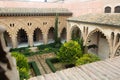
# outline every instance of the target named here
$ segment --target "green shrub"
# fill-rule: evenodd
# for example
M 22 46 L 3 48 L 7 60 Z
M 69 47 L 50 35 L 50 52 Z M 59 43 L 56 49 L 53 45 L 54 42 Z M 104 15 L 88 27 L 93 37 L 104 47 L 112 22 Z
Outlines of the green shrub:
M 49 43 L 51 44 L 41 45 L 37 46 L 39 50 L 44 50 L 46 48 L 54 48 L 55 43 Z
M 77 43 L 79 42 L 73 41 L 72 40 L 68 42 L 63 44 L 60 49 L 58 53 L 57 54 L 58 59 L 59 58 L 61 62 L 64 62 L 70 64 L 75 64 L 76 60 L 82 56 L 82 53 L 80 45 Z
M 100 58 L 94 54 L 89 54 L 91 53 L 87 54 L 84 54 L 83 57 L 82 57 L 76 61 L 76 65 L 79 66 L 77 65 L 81 65 L 93 62 L 101 60 L 100 59 Z
M 35 73 L 36 76 L 41 75 L 41 74 L 36 63 L 34 62 L 36 61 L 31 61 L 33 62 L 29 62 L 29 64 L 33 69 Z
M 29 76 L 28 72 L 26 68 L 18 68 L 20 77 L 20 80 L 28 79 L 30 75 Z
M 19 51 L 17 52 L 28 51 L 30 50 L 28 48 L 30 47 L 22 47 L 20 48 L 14 48 L 10 49 L 10 52 Z
M 13 55 L 16 59 L 18 69 L 20 77 L 20 80 L 27 79 L 29 78 L 29 65 L 28 65 L 26 57 L 22 54 L 18 52 L 12 52 L 12 57 Z

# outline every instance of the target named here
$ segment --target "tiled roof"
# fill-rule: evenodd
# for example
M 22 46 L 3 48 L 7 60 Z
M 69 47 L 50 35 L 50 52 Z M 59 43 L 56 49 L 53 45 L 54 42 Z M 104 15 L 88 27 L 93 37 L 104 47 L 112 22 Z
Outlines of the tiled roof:
M 46 74 L 44 75 L 31 78 L 28 80 L 120 80 L 120 56 L 118 57 L 109 59 L 103 60 L 105 61 L 100 61 L 84 65 L 76 67 L 70 68 L 64 70 L 58 71 L 54 73 Z
M 69 9 L 61 8 L 0 8 L 0 13 L 72 13 L 69 11 L 67 10 Z
M 116 26 L 120 26 L 120 14 L 118 13 L 110 14 L 112 13 L 108 14 L 88 14 L 77 17 L 72 17 L 67 20 L 70 21 L 76 21 L 86 23 L 100 24 L 107 25 Z
M 4 14 L 2 15 L 7 14 L 54 14 L 58 13 L 59 14 L 72 15 L 72 12 L 68 11 L 68 9 L 62 8 L 0 8 L 0 14 Z

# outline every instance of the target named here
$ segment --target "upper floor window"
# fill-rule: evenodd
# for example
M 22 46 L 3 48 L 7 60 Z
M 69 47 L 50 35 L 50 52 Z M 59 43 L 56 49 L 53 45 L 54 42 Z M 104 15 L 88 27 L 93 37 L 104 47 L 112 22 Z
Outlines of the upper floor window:
M 106 8 L 105 6 L 105 13 L 111 13 L 111 7 L 107 6 Z
M 114 13 L 115 12 L 116 13 L 120 13 L 120 6 L 116 6 L 115 9 Z

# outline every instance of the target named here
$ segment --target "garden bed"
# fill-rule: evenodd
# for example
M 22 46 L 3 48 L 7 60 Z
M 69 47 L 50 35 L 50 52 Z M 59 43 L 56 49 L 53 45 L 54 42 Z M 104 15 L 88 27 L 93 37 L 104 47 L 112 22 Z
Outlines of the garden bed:
M 58 58 L 48 58 L 47 57 L 46 62 L 52 71 L 53 72 L 54 72 L 68 68 L 74 67 L 76 65 L 70 64 L 66 64 L 59 61 Z
M 41 74 L 36 63 L 34 62 L 36 61 L 31 61 L 33 62 L 29 62 L 30 71 L 30 75 L 33 77 L 36 76 L 41 75 Z

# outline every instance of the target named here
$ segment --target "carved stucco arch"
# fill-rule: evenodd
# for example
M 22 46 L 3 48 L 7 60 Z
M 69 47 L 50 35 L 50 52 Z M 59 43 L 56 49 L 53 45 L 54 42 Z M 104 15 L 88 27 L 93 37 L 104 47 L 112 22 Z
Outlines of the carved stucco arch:
M 59 32 L 61 34 L 64 28 L 66 29 L 66 34 L 67 32 L 67 27 L 62 27 Z
M 83 33 L 80 27 L 78 26 L 80 25 L 75 25 L 77 24 L 73 25 L 72 26 L 70 30 L 70 37 L 72 34 L 73 29 L 77 27 L 80 31 L 81 33 L 81 37 L 83 37 Z
M 44 35 L 44 31 L 43 33 L 44 29 L 40 27 L 35 27 L 33 28 L 31 34 L 32 32 L 32 37 L 34 34 L 34 32 L 37 28 L 41 30 L 42 35 Z
M 27 25 L 22 21 L 21 20 L 17 20 L 16 19 L 17 23 L 15 26 L 16 27 L 14 31 L 15 31 L 15 35 L 17 38 L 17 34 L 20 29 L 22 29 L 26 32 L 27 36 L 28 37 L 31 32 L 31 31 Z M 18 22 L 19 21 L 19 24 Z
M 45 35 L 46 33 L 48 35 L 50 29 L 52 28 L 56 29 L 52 26 L 51 27 L 47 27 Z
M 118 42 L 118 44 L 114 47 L 113 54 L 112 53 L 111 57 L 115 57 L 115 55 L 117 51 L 120 47 L 120 42 Z M 116 37 L 115 37 L 117 40 L 117 35 L 120 34 L 120 33 L 116 33 Z
M 27 36 L 28 39 L 29 33 L 26 32 L 28 31 L 24 28 L 22 27 L 18 29 L 17 29 L 15 38 L 16 37 L 17 38 L 19 30 L 22 29 L 24 30 Z
M 97 28 L 95 29 L 88 33 L 88 34 L 84 43 L 86 45 L 88 40 L 94 33 L 99 31 L 100 32 L 105 36 L 109 46 L 109 50 L 110 49 L 110 45 L 109 38 L 104 32 L 102 29 Z
M 115 55 L 117 51 L 120 47 L 120 41 L 117 46 L 116 46 L 112 55 L 111 56 L 111 57 L 115 57 Z
M 27 20 L 29 19 L 24 19 L 26 20 L 16 20 L 17 25 L 16 23 L 15 28 L 16 26 L 15 31 L 16 31 L 15 34 L 17 34 L 18 30 L 22 28 L 23 29 L 26 31 L 27 35 L 28 36 L 33 34 L 35 28 L 41 28 L 41 29 L 43 33 L 44 28 L 43 30 L 42 27 L 43 26 L 41 22 L 40 22 L 35 19 L 32 19 L 30 22 L 32 23 L 33 22 L 35 23 L 30 26 L 27 25 Z M 39 27 L 40 25 L 41 27 Z M 19 23 L 18 24 L 18 22 L 19 22 Z

